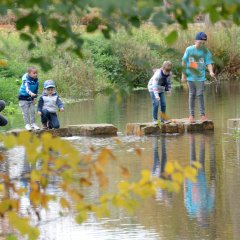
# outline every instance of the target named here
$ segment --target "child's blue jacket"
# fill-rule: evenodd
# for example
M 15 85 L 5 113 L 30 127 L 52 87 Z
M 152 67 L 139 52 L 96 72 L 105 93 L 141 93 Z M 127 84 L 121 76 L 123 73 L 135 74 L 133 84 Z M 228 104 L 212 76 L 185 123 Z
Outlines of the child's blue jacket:
M 29 76 L 28 73 L 25 73 L 22 78 L 22 83 L 19 90 L 19 94 L 18 98 L 19 100 L 32 101 L 33 99 L 34 98 L 30 96 L 30 92 L 37 94 L 38 94 L 38 87 L 39 85 L 37 77 L 36 79 L 35 79 Z M 35 99 L 37 96 L 34 97 Z

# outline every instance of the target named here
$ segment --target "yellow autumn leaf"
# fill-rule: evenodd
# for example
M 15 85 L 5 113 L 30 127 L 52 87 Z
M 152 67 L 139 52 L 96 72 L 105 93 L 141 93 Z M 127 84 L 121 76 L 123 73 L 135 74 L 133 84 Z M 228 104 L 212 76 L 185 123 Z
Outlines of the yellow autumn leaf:
M 31 134 L 31 133 L 27 131 L 23 131 L 22 133 L 21 131 L 17 137 L 17 141 L 19 145 L 21 145 L 25 146 L 27 142 L 28 143 L 30 142 Z
M 148 170 L 142 170 L 141 173 L 141 177 L 140 184 L 146 183 L 146 182 L 150 181 L 151 175 L 150 171 Z
M 176 172 L 172 174 L 172 180 L 178 182 L 178 183 L 182 183 L 183 181 L 183 176 L 180 172 Z
M 190 166 L 186 166 L 184 169 L 184 176 L 187 178 L 192 178 L 196 176 L 197 174 L 197 170 L 194 168 Z
M 168 161 L 166 164 L 165 168 L 165 172 L 170 175 L 171 174 L 174 172 L 174 167 L 173 163 Z
M 110 212 L 108 208 L 108 205 L 106 204 L 102 204 L 98 206 L 93 206 L 92 209 L 93 213 L 94 211 L 96 215 L 98 218 L 106 217 L 109 217 L 110 216 Z
M 129 183 L 125 181 L 122 181 L 118 183 L 118 188 L 120 193 L 124 193 L 128 191 L 129 189 Z
M 125 167 L 123 166 L 121 166 L 121 173 L 125 178 L 129 178 L 130 174 L 129 170 Z
M 102 175 L 98 175 L 99 183 L 100 187 L 106 187 L 108 184 L 108 179 L 105 175 L 101 174 Z
M 77 214 L 77 215 L 75 219 L 78 224 L 80 224 L 86 220 L 87 218 L 87 210 L 83 210 L 81 211 Z
M 62 197 L 61 197 L 59 202 L 60 202 L 61 207 L 64 208 L 70 209 L 70 205 L 66 199 Z
M 4 146 L 7 148 L 11 148 L 15 146 L 17 144 L 16 137 L 10 134 L 11 135 L 6 135 L 3 140 Z
M 193 164 L 191 165 L 198 169 L 200 169 L 202 167 L 201 163 L 197 161 L 194 161 L 190 164 Z
M 92 185 L 92 181 L 91 183 L 87 178 L 82 178 L 84 177 L 80 178 L 80 180 L 79 180 L 81 185 L 88 187 Z

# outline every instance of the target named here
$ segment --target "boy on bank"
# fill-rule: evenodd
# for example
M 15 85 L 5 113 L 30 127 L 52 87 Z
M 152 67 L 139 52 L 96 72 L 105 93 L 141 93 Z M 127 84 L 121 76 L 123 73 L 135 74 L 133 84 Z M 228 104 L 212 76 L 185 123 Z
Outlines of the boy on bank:
M 41 117 L 41 121 L 43 126 L 43 129 L 47 129 L 58 128 L 60 127 L 57 115 L 57 111 L 59 108 L 61 112 L 64 112 L 64 106 L 58 95 L 55 90 L 55 82 L 52 80 L 46 80 L 44 83 L 44 90 L 38 101 L 38 113 Z
M 27 69 L 27 73 L 24 74 L 22 78 L 22 83 L 19 90 L 19 94 L 18 96 L 19 102 L 19 106 L 21 107 L 24 120 L 25 128 L 28 130 L 36 129 L 35 130 L 41 129 L 35 124 L 35 108 L 34 104 L 35 104 L 38 92 L 38 73 L 36 68 L 34 67 L 30 67 Z
M 172 63 L 169 61 L 164 61 L 161 68 L 157 69 L 156 70 L 154 74 L 151 78 L 148 83 L 148 90 L 150 94 L 152 102 L 152 121 L 155 123 L 159 122 L 158 121 L 158 113 L 159 103 L 160 101 L 160 105 L 162 114 L 166 114 L 166 106 L 165 91 L 170 92 L 171 92 L 171 75 Z M 169 122 L 166 118 L 165 120 L 162 116 L 161 121 L 163 123 L 169 123 Z
M 207 121 L 207 117 L 205 116 L 204 97 L 204 84 L 206 79 L 205 74 L 206 76 L 206 65 L 211 77 L 215 77 L 213 70 L 213 65 L 212 55 L 210 51 L 204 46 L 207 40 L 207 35 L 203 32 L 198 32 L 195 37 L 195 44 L 188 47 L 187 48 L 182 59 L 182 65 L 185 69 L 182 73 L 182 77 L 181 81 L 183 82 L 187 81 L 189 89 L 189 123 L 195 122 L 195 99 L 197 95 L 198 101 L 199 110 L 201 118 L 200 119 L 202 122 Z

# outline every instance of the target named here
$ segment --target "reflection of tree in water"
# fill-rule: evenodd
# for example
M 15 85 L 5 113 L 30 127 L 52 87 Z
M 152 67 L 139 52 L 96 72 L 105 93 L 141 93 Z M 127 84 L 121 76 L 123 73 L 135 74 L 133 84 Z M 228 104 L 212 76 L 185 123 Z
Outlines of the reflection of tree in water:
M 202 227 L 207 227 L 208 223 L 209 213 L 213 212 L 215 201 L 215 160 L 212 135 L 208 135 L 202 134 L 200 140 L 199 157 L 199 161 L 203 167 L 198 171 L 197 181 L 194 183 L 189 180 L 185 180 L 184 193 L 185 206 L 188 214 L 190 218 L 196 218 Z M 190 162 L 197 161 L 196 152 L 196 142 L 194 133 L 189 135 L 190 147 Z M 206 169 L 205 153 L 206 147 L 206 138 L 209 144 L 210 172 L 210 184 L 208 184 L 205 171 Z
M 164 136 L 159 137 L 161 138 L 155 137 L 153 137 L 153 159 L 152 176 L 155 176 L 160 178 L 163 177 L 164 179 L 164 175 L 163 175 L 167 160 L 166 140 L 166 137 Z M 169 199 L 171 195 L 172 194 L 168 192 L 159 188 L 156 195 L 156 200 L 164 201 L 167 204 L 169 204 Z M 161 149 L 160 152 L 161 154 L 159 158 L 159 149 Z

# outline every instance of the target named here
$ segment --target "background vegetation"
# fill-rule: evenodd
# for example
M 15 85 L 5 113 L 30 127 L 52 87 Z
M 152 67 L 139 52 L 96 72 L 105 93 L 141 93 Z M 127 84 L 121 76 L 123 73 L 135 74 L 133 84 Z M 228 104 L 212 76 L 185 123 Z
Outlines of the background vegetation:
M 187 46 L 193 43 L 194 36 L 197 31 L 206 31 L 208 35 L 208 46 L 215 57 L 215 71 L 219 78 L 226 80 L 232 80 L 237 78 L 239 73 L 240 54 L 239 37 L 240 28 L 235 26 L 212 25 L 208 27 L 203 24 L 197 24 L 184 31 L 179 29 L 177 41 L 170 46 L 166 43 L 165 38 L 171 29 L 167 28 L 160 30 L 156 29 L 152 24 L 145 24 L 141 28 L 133 29 L 130 35 L 123 29 L 112 35 L 111 39 L 106 39 L 98 32 L 84 35 L 84 48 L 83 52 L 84 58 L 82 59 L 71 52 L 67 51 L 68 43 L 56 48 L 52 34 L 43 32 L 39 33 L 42 42 L 30 52 L 27 47 L 27 44 L 21 40 L 18 33 L 13 30 L 1 30 L 0 37 L 2 44 L 6 44 L 8 51 L 8 55 L 1 58 L 8 64 L 0 66 L 0 81 L 1 87 L 0 98 L 5 100 L 8 103 L 12 102 L 16 104 L 17 100 L 18 89 L 21 81 L 21 76 L 25 73 L 27 66 L 32 65 L 29 61 L 30 56 L 39 57 L 42 55 L 48 56 L 53 64 L 53 68 L 48 72 L 39 71 L 40 83 L 41 87 L 45 79 L 54 79 L 57 84 L 57 88 L 62 97 L 76 99 L 92 96 L 94 93 L 103 91 L 114 87 L 126 91 L 132 88 L 139 88 L 146 87 L 148 80 L 152 74 L 152 69 L 161 66 L 162 62 L 167 59 L 173 62 L 174 83 L 179 83 L 181 71 L 181 58 L 184 51 Z

